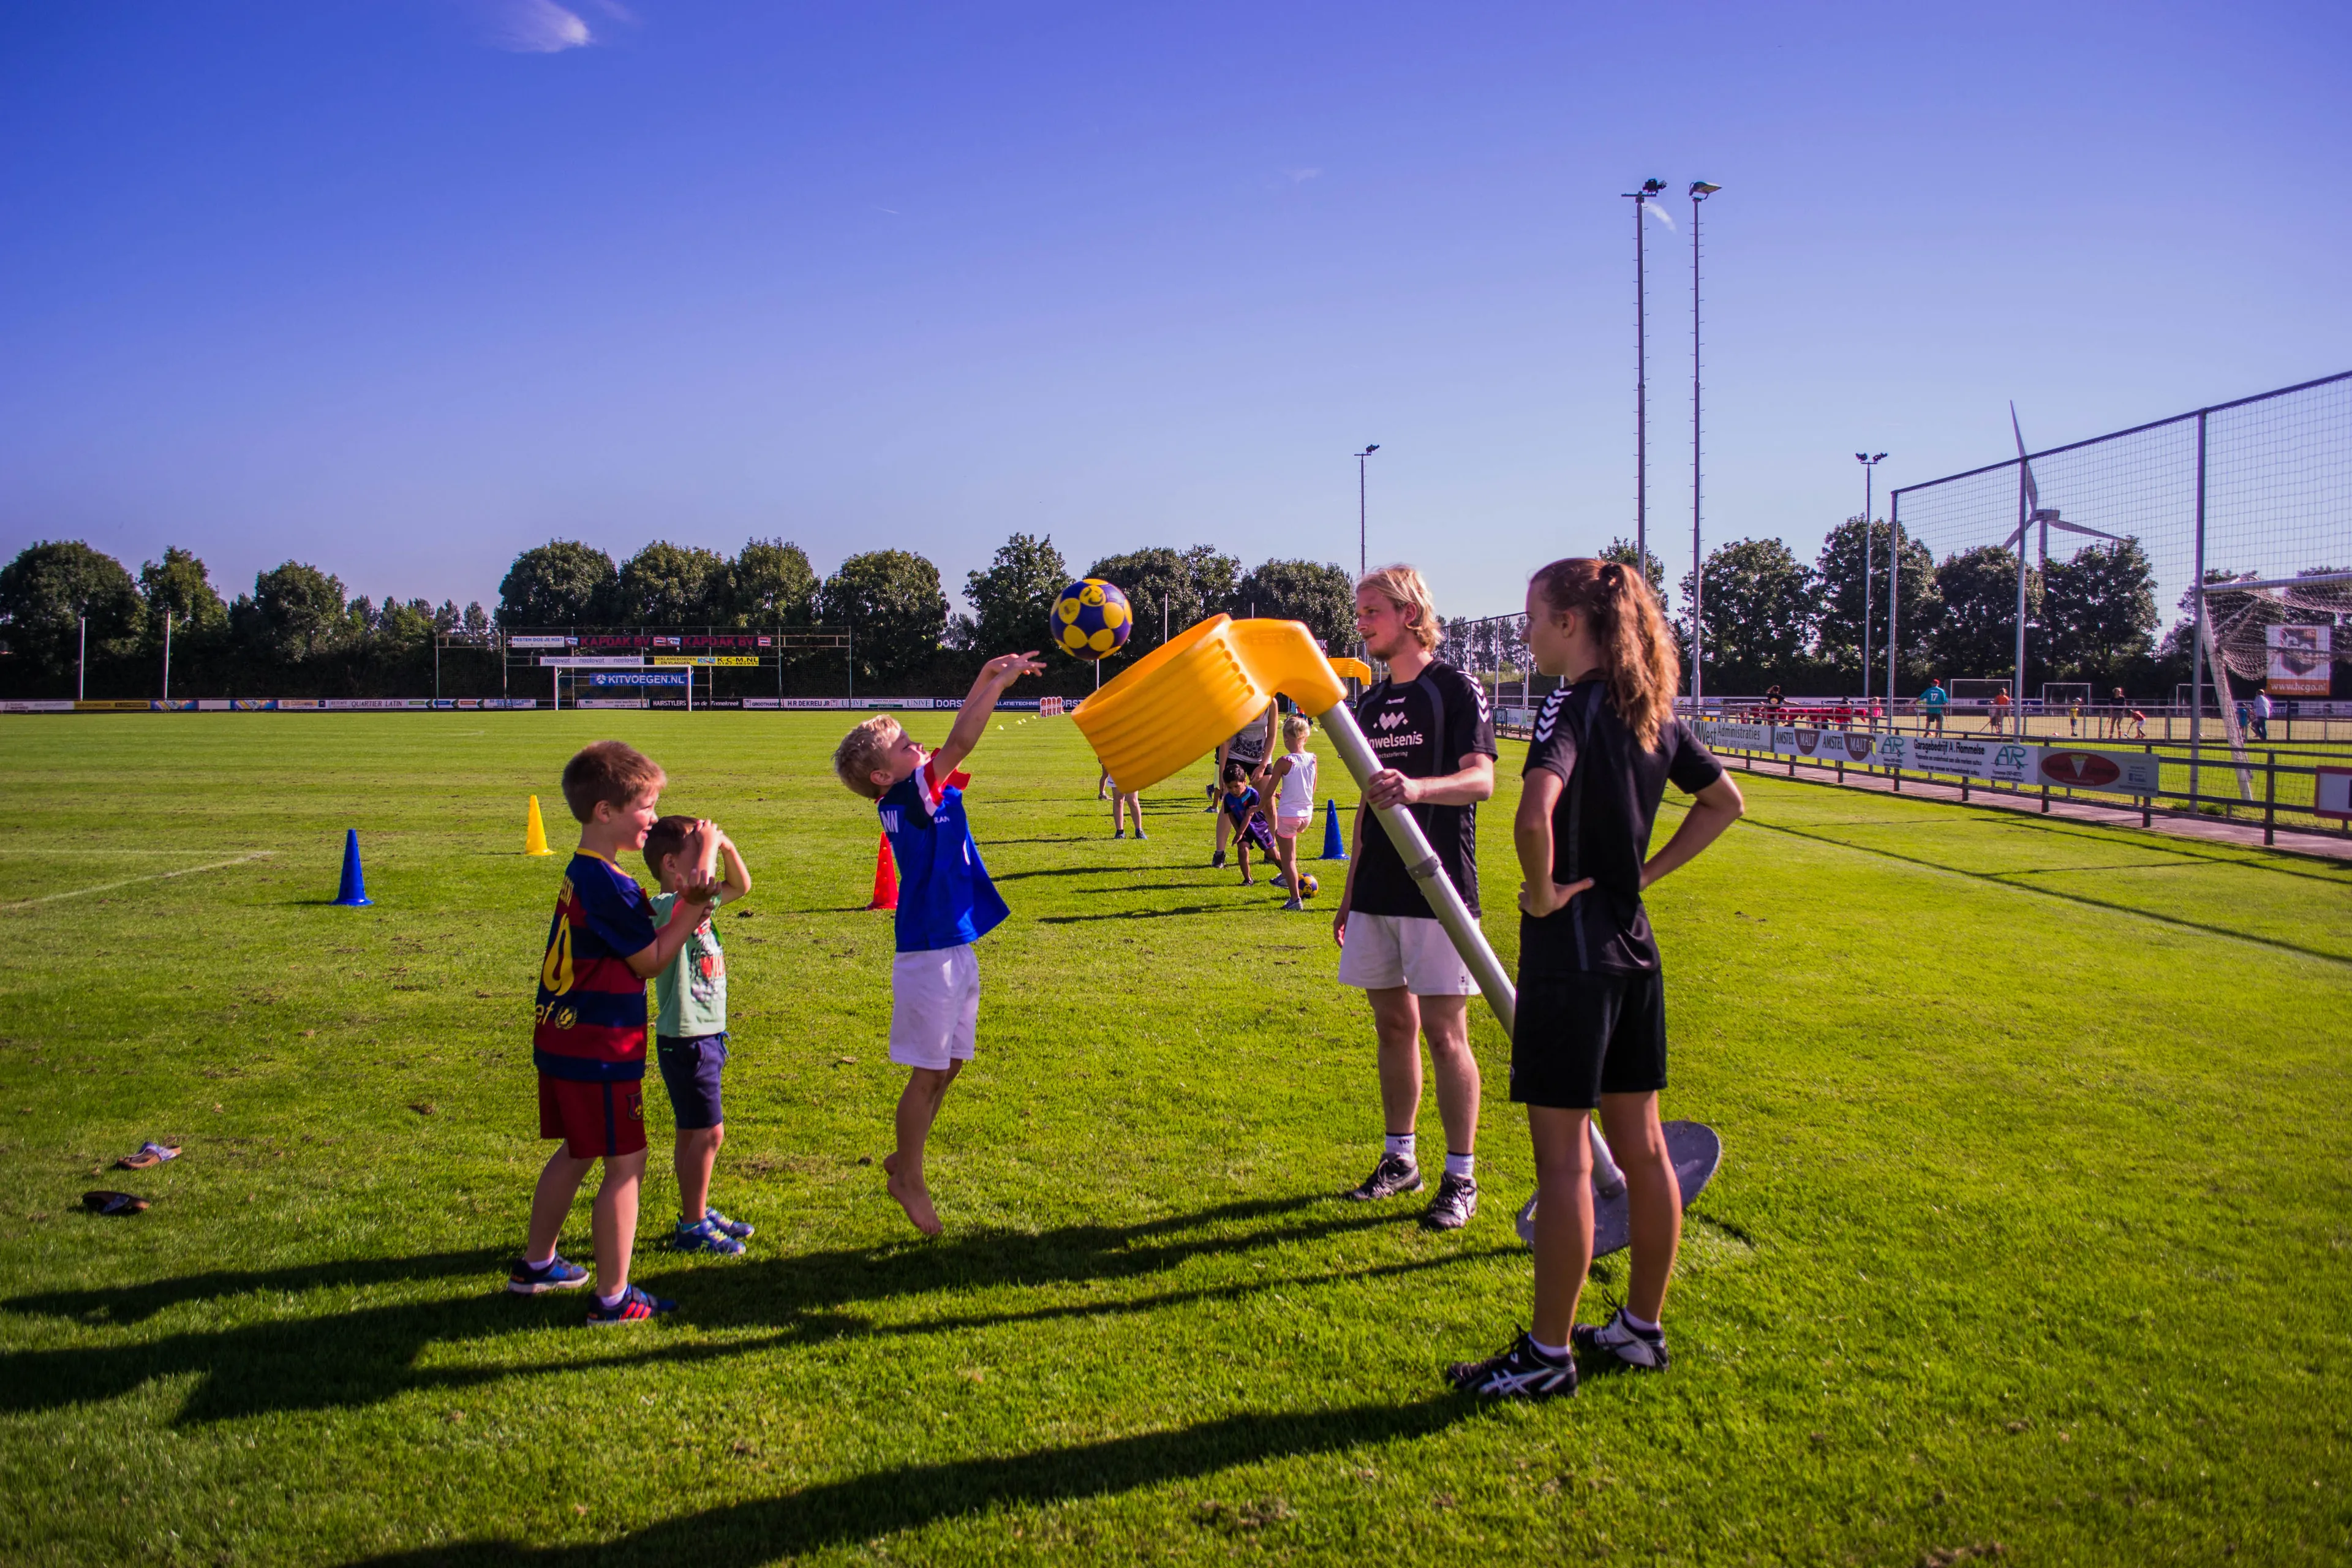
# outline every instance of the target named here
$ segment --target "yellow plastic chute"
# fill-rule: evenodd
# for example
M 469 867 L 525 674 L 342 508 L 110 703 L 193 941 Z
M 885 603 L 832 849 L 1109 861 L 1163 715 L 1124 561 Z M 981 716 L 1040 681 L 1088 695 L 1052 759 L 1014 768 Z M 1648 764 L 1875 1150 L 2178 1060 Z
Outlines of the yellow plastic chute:
M 1319 714 L 1345 701 L 1347 689 L 1305 625 L 1299 622 L 1255 618 L 1239 622 L 1222 614 L 1196 625 L 1153 650 L 1084 701 L 1075 721 L 1122 793 L 1149 788 L 1188 766 L 1258 716 L 1277 691 L 1287 695 L 1306 711 Z

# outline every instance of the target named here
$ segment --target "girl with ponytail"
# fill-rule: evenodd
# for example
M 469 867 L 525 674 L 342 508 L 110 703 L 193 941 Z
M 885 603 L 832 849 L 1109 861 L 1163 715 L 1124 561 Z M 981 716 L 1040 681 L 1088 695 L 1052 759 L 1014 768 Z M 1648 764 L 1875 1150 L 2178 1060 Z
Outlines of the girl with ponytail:
M 1541 1397 L 1575 1392 L 1578 1373 L 1571 1349 L 1608 1363 L 1660 1371 L 1668 1364 L 1660 1316 L 1679 1241 L 1682 1201 L 1659 1119 L 1658 1094 L 1665 1087 L 1665 1025 L 1660 954 L 1642 900 L 1643 889 L 1702 852 L 1743 813 L 1733 780 L 1673 710 L 1680 662 L 1655 597 L 1636 571 L 1620 563 L 1573 557 L 1547 564 L 1530 580 L 1528 645 L 1538 672 L 1563 679 L 1538 712 L 1513 833 L 1523 874 L 1521 947 L 1510 1098 L 1528 1106 L 1538 1173 L 1533 1323 L 1497 1356 L 1448 1369 L 1456 1387 L 1491 1396 Z M 1633 1258 L 1625 1305 L 1603 1326 L 1575 1323 L 1579 1295 L 1591 1261 L 1593 1210 L 1587 1117 L 1596 1110 L 1628 1185 Z M 1667 846 L 1650 856 L 1652 827 L 1668 783 L 1694 797 Z

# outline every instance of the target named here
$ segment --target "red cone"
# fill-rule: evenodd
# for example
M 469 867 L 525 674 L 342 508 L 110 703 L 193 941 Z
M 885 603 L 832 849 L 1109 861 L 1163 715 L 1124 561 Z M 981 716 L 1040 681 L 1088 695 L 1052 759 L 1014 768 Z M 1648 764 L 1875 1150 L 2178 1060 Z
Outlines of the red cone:
M 895 861 L 886 834 L 879 837 L 872 900 L 866 907 L 867 910 L 896 910 L 898 900 L 898 887 Z

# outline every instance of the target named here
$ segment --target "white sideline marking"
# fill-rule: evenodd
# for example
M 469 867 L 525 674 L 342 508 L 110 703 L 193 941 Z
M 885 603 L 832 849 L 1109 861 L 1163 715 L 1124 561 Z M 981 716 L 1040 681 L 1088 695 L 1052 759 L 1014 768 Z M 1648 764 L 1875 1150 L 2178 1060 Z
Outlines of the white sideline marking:
M 176 878 L 247 863 L 273 855 L 275 851 L 257 851 L 222 861 L 161 873 L 147 875 L 0 905 L 0 912 L 16 910 L 52 901 L 99 893 L 144 882 Z

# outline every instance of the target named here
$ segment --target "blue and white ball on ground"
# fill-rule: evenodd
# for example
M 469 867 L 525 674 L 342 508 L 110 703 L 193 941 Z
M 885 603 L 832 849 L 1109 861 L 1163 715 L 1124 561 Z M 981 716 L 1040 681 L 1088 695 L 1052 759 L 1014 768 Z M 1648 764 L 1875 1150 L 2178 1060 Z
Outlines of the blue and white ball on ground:
M 1114 584 L 1100 579 L 1089 578 L 1068 584 L 1055 600 L 1050 617 L 1050 633 L 1056 646 L 1075 658 L 1093 661 L 1117 653 L 1129 637 L 1133 624 L 1132 611 L 1125 594 Z

